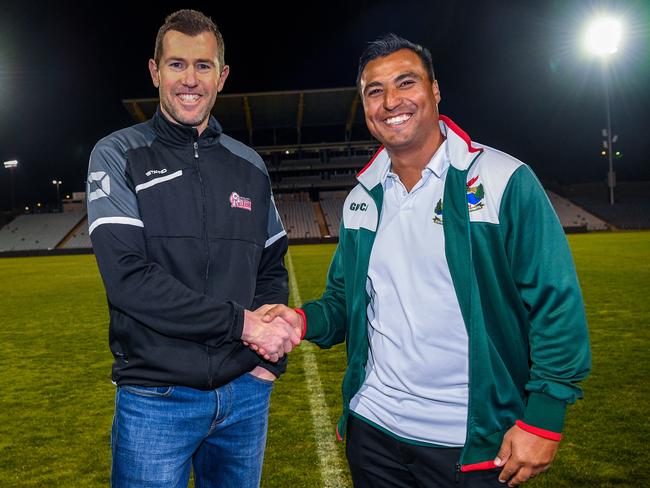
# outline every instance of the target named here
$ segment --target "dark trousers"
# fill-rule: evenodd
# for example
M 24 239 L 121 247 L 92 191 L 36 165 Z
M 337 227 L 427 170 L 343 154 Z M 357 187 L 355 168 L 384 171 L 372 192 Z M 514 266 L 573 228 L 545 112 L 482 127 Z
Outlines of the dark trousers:
M 460 458 L 461 448 L 442 448 L 418 446 L 399 441 L 350 414 L 348 423 L 346 453 L 355 488 L 389 488 L 400 487 L 409 488 L 420 487 L 424 488 L 465 487 L 471 488 L 504 487 L 498 480 L 499 469 L 461 473 L 456 466 Z

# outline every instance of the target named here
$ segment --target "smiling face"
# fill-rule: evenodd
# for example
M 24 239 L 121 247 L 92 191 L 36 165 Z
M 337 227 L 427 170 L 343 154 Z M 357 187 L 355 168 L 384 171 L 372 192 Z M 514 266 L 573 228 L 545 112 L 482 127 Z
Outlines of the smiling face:
M 440 97 L 437 81 L 430 80 L 422 61 L 416 53 L 409 49 L 401 49 L 386 56 L 377 58 L 367 63 L 360 77 L 360 87 L 367 126 L 372 135 L 382 143 L 389 152 L 418 149 L 430 145 L 434 147 L 439 138 L 438 113 L 437 107 Z
M 222 89 L 229 72 L 229 66 L 219 66 L 217 38 L 210 32 L 204 32 L 194 36 L 189 36 L 177 31 L 171 30 L 164 35 L 162 46 L 162 54 L 158 65 L 152 58 L 149 62 L 149 68 L 153 83 L 159 90 L 161 110 L 169 120 L 178 124 L 194 127 L 201 133 L 207 126 L 210 112 L 215 102 L 217 95 Z

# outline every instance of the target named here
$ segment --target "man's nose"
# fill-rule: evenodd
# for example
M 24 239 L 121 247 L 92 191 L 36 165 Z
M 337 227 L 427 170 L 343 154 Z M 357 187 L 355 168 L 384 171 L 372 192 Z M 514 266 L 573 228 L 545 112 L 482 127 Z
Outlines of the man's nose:
M 187 86 L 196 86 L 197 84 L 197 80 L 195 68 L 193 66 L 189 66 L 184 72 L 184 76 L 183 83 Z
M 401 98 L 399 94 L 397 89 L 393 87 L 389 87 L 384 91 L 384 95 L 383 104 L 385 110 L 390 111 L 394 109 L 401 104 Z

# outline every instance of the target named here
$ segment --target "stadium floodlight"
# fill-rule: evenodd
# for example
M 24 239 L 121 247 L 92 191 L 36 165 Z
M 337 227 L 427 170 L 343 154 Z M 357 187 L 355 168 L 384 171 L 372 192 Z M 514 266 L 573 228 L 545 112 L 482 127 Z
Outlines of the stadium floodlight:
M 611 16 L 602 15 L 593 19 L 587 26 L 585 37 L 585 43 L 588 50 L 601 58 L 602 66 L 602 74 L 605 91 L 605 97 L 607 128 L 602 131 L 604 137 L 606 137 L 606 144 L 609 167 L 607 177 L 610 204 L 614 205 L 614 197 L 615 175 L 613 169 L 613 164 L 612 153 L 614 152 L 613 145 L 617 138 L 612 136 L 610 98 L 609 89 L 609 73 L 607 61 L 611 55 L 617 52 L 623 36 L 623 26 L 621 21 L 615 17 Z
M 605 57 L 618 51 L 619 45 L 622 39 L 622 24 L 620 20 L 616 18 L 607 16 L 601 16 L 592 20 L 588 25 L 585 36 L 585 41 L 587 49 L 594 54 Z
M 61 180 L 53 179 L 52 182 L 56 187 L 56 196 L 57 194 L 56 201 L 56 207 L 59 212 L 61 211 L 60 192 L 60 186 L 63 182 Z
M 10 189 L 11 211 L 13 212 L 15 208 L 15 202 L 14 179 L 14 173 L 18 165 L 18 160 L 10 160 L 4 162 L 4 168 L 10 170 Z

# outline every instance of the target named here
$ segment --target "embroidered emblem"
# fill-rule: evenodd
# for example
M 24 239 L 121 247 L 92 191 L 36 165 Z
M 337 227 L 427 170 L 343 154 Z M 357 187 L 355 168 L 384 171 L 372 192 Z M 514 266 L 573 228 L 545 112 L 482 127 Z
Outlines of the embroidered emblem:
M 479 174 L 476 177 L 471 179 L 467 184 L 467 194 L 468 208 L 470 212 L 478 210 L 484 207 L 484 188 L 482 184 L 480 184 L 477 186 L 471 186 L 476 183 L 479 178 Z
M 240 196 L 237 192 L 232 192 L 229 198 L 230 203 L 232 208 L 239 208 L 244 209 L 250 211 L 252 210 L 252 203 L 250 198 Z
M 442 198 L 441 200 L 440 198 L 435 207 L 433 220 L 435 223 L 442 224 Z
M 477 211 L 485 206 L 484 199 L 485 195 L 482 183 L 476 186 L 472 186 L 478 181 L 479 175 L 476 176 L 466 183 L 466 191 L 468 207 L 469 212 Z M 442 199 L 439 199 L 434 210 L 433 222 L 440 224 L 443 224 L 443 204 Z

